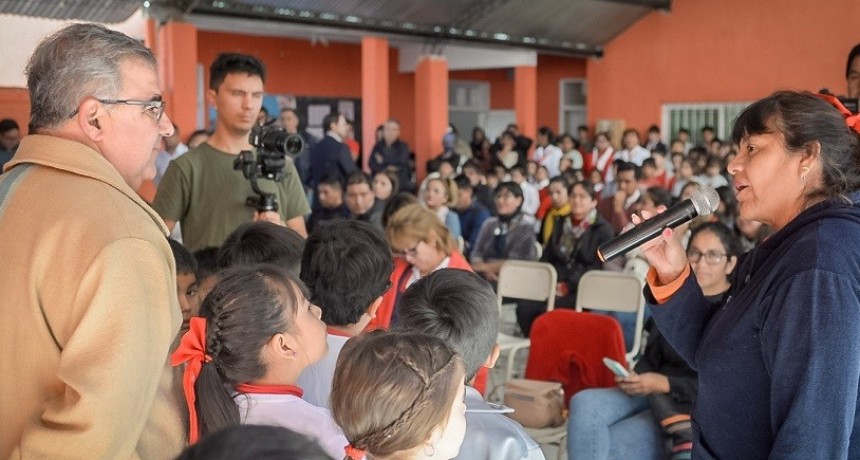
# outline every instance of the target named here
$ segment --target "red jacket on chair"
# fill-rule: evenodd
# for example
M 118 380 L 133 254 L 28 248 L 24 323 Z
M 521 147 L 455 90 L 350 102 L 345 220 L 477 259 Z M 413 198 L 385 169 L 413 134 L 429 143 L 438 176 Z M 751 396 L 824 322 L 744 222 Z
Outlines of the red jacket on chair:
M 614 374 L 603 364 L 602 359 L 606 357 L 625 364 L 625 349 L 622 331 L 617 319 L 605 315 L 562 309 L 556 309 L 538 317 L 533 324 L 530 336 L 531 342 L 525 376 L 529 379 L 561 382 L 565 391 L 565 407 L 574 393 L 587 388 L 604 388 L 616 386 Z

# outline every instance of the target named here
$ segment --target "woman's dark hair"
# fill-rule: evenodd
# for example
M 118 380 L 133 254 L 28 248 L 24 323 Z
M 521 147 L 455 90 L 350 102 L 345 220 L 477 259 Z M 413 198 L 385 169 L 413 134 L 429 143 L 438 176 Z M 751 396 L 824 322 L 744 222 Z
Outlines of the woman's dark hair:
M 592 182 L 585 180 L 581 181 L 577 181 L 572 183 L 568 188 L 568 192 L 569 196 L 573 196 L 573 191 L 576 186 L 580 186 L 587 192 L 589 196 L 594 197 L 592 198 L 597 199 L 595 190 L 594 185 Z
M 387 226 L 389 218 L 400 209 L 408 205 L 419 203 L 418 199 L 413 194 L 406 192 L 399 192 L 391 196 L 385 206 L 381 217 L 381 221 L 383 228 Z
M 514 197 L 522 199 L 524 197 L 522 189 L 520 185 L 516 183 L 511 181 L 499 183 L 494 192 L 494 196 L 498 196 L 500 194 L 504 191 L 511 193 Z
M 569 178 L 565 175 L 559 175 L 550 179 L 549 182 L 548 186 L 554 183 L 558 183 L 562 185 L 565 190 L 568 190 L 570 183 Z
M 399 192 L 400 187 L 398 174 L 394 171 L 388 169 L 384 169 L 374 174 L 373 176 L 374 180 L 376 176 L 380 174 L 384 175 L 390 182 L 392 186 L 392 190 L 391 194 L 389 198 Z
M 572 143 L 575 150 L 578 150 L 581 146 L 580 142 L 576 139 L 569 133 L 568 134 L 567 132 L 560 135 L 557 140 L 557 144 L 560 146 L 565 139 L 569 139 Z
M 770 133 L 778 133 L 783 135 L 785 148 L 791 153 L 800 153 L 808 150 L 813 143 L 820 143 L 820 162 L 822 169 L 822 187 L 807 191 L 806 199 L 841 197 L 860 188 L 860 135 L 847 125 L 841 113 L 829 103 L 809 92 L 780 91 L 756 102 L 744 110 L 736 120 L 732 134 L 733 141 L 738 144 L 746 136 Z
M 649 197 L 656 207 L 658 207 L 661 205 L 668 207 L 672 205 L 673 197 L 669 191 L 661 187 L 654 186 L 648 188 L 644 193 Z
M 307 291 L 302 282 L 292 273 L 273 265 L 257 265 L 253 266 L 238 266 L 223 272 L 220 280 L 204 300 L 200 315 L 206 319 L 206 352 L 213 359 L 204 363 L 195 385 L 197 412 L 201 437 L 221 429 L 240 424 L 240 414 L 230 390 L 237 385 L 264 377 L 267 368 L 261 359 L 261 351 L 268 341 L 276 334 L 288 332 L 292 329 L 300 299 L 296 293 L 307 298 Z
M 851 50 L 848 57 L 846 64 L 846 71 L 845 73 L 846 79 L 849 77 L 851 69 L 851 65 L 854 59 L 860 56 L 860 44 L 856 44 Z
M 241 425 L 224 429 L 204 438 L 199 442 L 185 449 L 175 460 L 331 460 L 331 458 L 316 441 L 308 437 L 285 428 L 276 426 Z
M 691 233 L 689 240 L 690 243 L 695 239 L 697 235 L 703 232 L 709 232 L 718 237 L 728 258 L 737 257 L 740 253 L 740 247 L 735 235 L 730 228 L 720 222 L 707 222 L 695 228 Z

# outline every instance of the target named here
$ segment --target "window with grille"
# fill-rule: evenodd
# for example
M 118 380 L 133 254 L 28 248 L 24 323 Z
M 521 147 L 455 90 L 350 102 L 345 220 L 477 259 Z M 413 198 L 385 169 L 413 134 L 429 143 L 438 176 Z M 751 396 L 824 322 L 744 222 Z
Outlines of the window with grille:
M 704 103 L 682 104 L 664 104 L 662 109 L 663 113 L 662 119 L 663 123 L 662 132 L 667 143 L 672 139 L 676 138 L 679 129 L 686 128 L 690 133 L 691 143 L 698 144 L 701 140 L 701 129 L 706 126 L 713 127 L 718 138 L 724 141 L 730 138 L 734 121 L 741 112 L 748 106 L 751 102 L 738 102 L 734 103 Z
M 560 102 L 559 133 L 567 132 L 576 137 L 578 126 L 587 124 L 587 114 L 586 110 L 587 94 L 586 80 L 582 79 L 564 79 L 560 81 Z

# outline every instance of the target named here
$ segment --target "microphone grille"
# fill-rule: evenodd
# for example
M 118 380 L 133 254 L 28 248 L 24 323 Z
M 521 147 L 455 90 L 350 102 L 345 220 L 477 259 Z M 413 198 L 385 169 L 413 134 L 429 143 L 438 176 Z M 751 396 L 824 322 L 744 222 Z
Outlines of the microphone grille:
M 711 187 L 702 187 L 698 192 L 693 195 L 690 199 L 699 216 L 709 215 L 716 210 L 720 202 L 719 196 L 716 190 Z

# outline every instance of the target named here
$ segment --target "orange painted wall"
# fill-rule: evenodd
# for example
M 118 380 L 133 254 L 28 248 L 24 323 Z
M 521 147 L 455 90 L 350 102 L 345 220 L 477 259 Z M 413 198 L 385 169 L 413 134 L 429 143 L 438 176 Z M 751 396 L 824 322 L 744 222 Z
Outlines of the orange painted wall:
M 448 80 L 481 81 L 490 83 L 490 110 L 513 109 L 514 105 L 514 88 L 513 73 L 512 69 L 485 69 L 481 70 L 472 70 L 450 71 Z
M 389 63 L 389 101 L 390 106 L 389 113 L 391 117 L 399 121 L 401 128 L 401 139 L 408 143 L 414 152 L 415 128 L 415 82 L 414 73 L 405 74 L 398 71 L 399 59 L 399 51 L 395 48 L 389 48 L 389 54 L 390 58 Z
M 650 124 L 660 122 L 662 104 L 680 102 L 715 102 L 750 101 L 763 97 L 777 89 L 803 89 L 816 91 L 825 86 L 838 93 L 845 92 L 844 67 L 848 52 L 860 39 L 857 33 L 860 4 L 857 0 L 830 0 L 823 2 L 803 0 L 674 0 L 670 14 L 651 13 L 606 46 L 604 58 L 588 60 L 588 117 L 592 125 L 597 119 L 618 118 L 626 120 L 628 126 L 644 130 Z
M 27 126 L 29 121 L 30 103 L 28 92 L 26 89 L 16 88 L 0 88 L 0 119 L 11 118 L 17 122 L 23 135 L 27 133 Z
M 271 93 L 282 93 L 309 96 L 361 98 L 361 47 L 357 44 L 331 43 L 327 46 L 319 44 L 313 45 L 306 40 L 198 31 L 198 60 L 207 69 L 206 84 L 208 89 L 208 67 L 220 52 L 239 52 L 253 55 L 262 59 L 267 67 L 266 90 Z
M 554 131 L 559 129 L 560 79 L 586 78 L 586 59 L 549 55 L 538 55 L 537 76 L 537 127 L 550 126 Z

